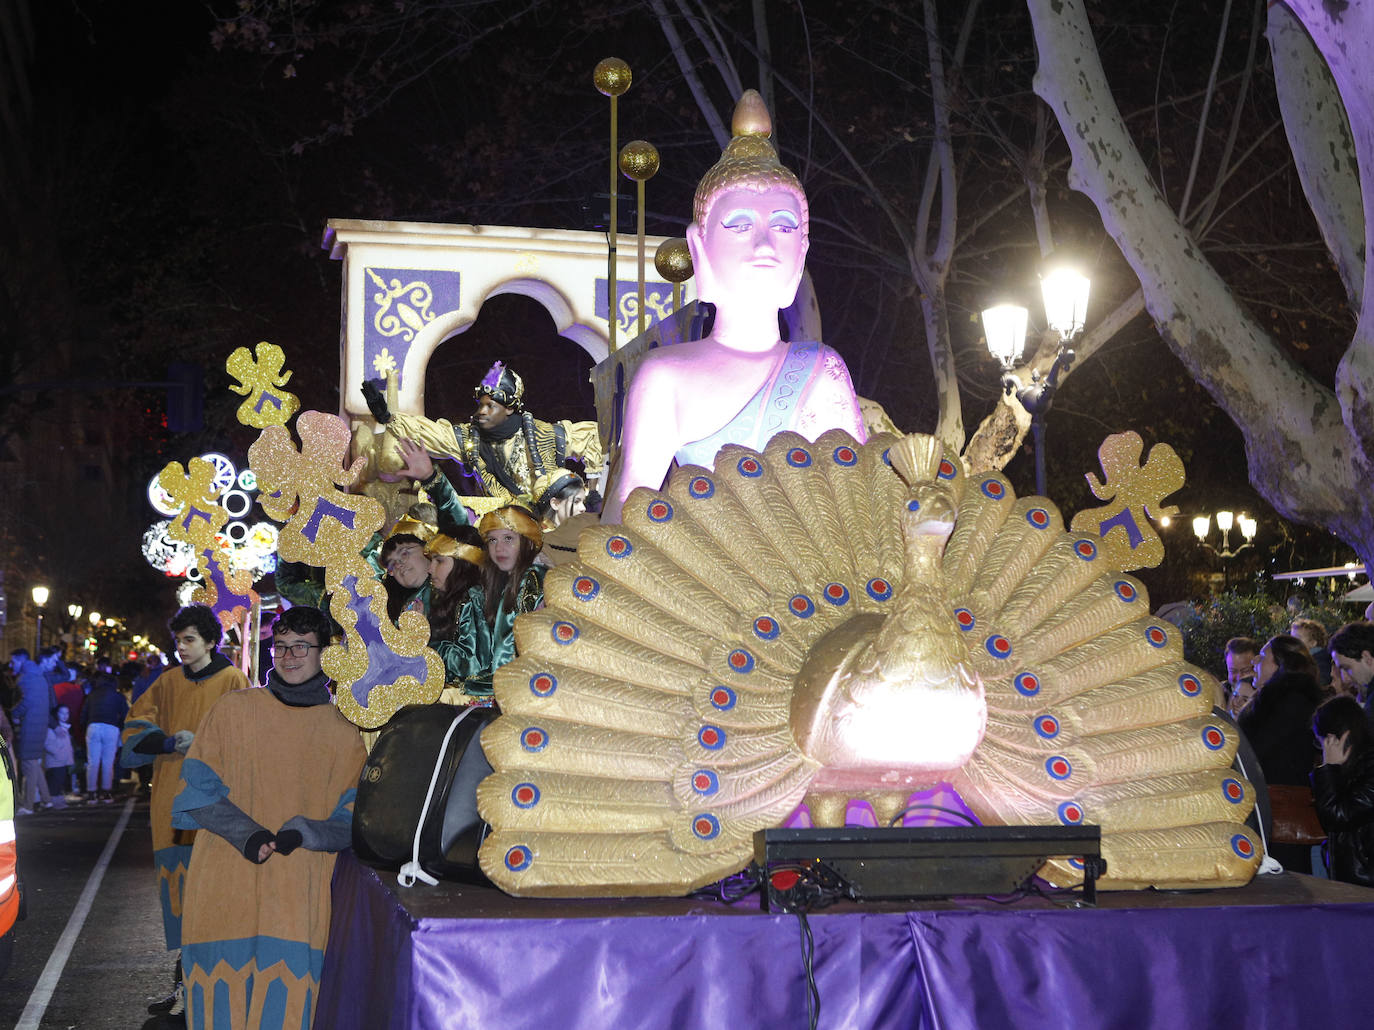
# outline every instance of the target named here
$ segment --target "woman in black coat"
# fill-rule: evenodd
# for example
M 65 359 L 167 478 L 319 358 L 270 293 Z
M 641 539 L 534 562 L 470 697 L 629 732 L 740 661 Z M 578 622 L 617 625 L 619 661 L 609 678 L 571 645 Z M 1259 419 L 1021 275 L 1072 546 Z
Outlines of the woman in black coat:
M 1308 786 L 1316 754 L 1310 730 L 1313 714 L 1320 700 L 1315 664 L 1306 646 L 1292 635 L 1277 635 L 1266 642 L 1258 654 L 1255 667 L 1259 692 L 1238 718 L 1238 724 L 1253 748 L 1267 784 Z M 1311 848 L 1307 845 L 1271 842 L 1268 852 L 1289 871 L 1311 873 Z
M 1313 721 L 1313 733 L 1321 743 L 1323 762 L 1311 775 L 1317 813 L 1328 836 L 1326 851 L 1327 866 L 1332 879 L 1374 887 L 1374 740 L 1364 710 L 1350 696 L 1339 696 L 1319 707 Z

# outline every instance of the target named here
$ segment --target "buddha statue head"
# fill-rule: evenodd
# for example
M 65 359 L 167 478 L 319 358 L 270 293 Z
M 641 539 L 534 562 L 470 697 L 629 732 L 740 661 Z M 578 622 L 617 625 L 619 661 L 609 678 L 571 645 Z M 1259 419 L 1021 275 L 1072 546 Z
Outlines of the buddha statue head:
M 737 103 L 732 121 L 733 137 L 718 162 L 705 173 L 695 193 L 693 221 L 686 235 L 693 262 L 699 299 L 718 305 L 743 304 L 784 308 L 792 303 L 802 274 L 808 243 L 808 210 L 806 196 L 797 177 L 781 164 L 771 140 L 771 118 L 758 92 L 748 89 Z

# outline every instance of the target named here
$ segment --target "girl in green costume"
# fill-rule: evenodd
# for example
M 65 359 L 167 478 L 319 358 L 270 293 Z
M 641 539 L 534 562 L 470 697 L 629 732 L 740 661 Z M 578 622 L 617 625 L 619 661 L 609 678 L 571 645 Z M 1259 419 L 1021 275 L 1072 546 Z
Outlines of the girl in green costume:
M 462 690 L 472 702 L 491 703 L 493 671 L 516 657 L 513 627 L 516 616 L 543 607 L 544 566 L 533 563 L 542 546 L 542 531 L 538 519 L 525 508 L 513 504 L 488 513 L 478 526 L 487 548 L 487 560 L 482 567 L 480 584 L 470 588 L 461 615 L 453 654 L 445 656 L 450 673 L 460 671 L 463 682 Z

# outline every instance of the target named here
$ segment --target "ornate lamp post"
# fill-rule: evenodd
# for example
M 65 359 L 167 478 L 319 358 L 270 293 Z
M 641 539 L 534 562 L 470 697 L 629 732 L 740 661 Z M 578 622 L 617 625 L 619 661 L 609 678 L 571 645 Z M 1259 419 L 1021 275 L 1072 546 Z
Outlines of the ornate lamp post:
M 1056 264 L 1042 276 L 1041 283 L 1048 328 L 1057 333 L 1059 340 L 1057 355 L 1048 375 L 1042 378 L 1038 370 L 1033 370 L 1030 384 L 1024 386 L 1010 370 L 1020 361 L 1024 347 L 1028 314 L 1024 307 L 1006 304 L 987 309 L 982 314 L 988 349 L 1003 368 L 1002 386 L 1008 395 L 1015 393 L 1020 403 L 1031 416 L 1036 468 L 1036 492 L 1043 496 L 1046 492 L 1044 439 L 1045 417 L 1052 403 L 1060 376 L 1070 368 L 1075 356 L 1070 344 L 1083 332 L 1091 280 L 1069 266 Z
M 43 607 L 47 603 L 50 592 L 48 587 L 39 585 L 32 588 L 31 595 L 35 607 L 36 623 L 35 649 L 34 658 L 37 658 L 42 649 L 42 637 Z
M 1216 524 L 1222 535 L 1221 549 L 1219 550 L 1207 542 L 1211 524 L 1211 516 L 1205 514 L 1194 517 L 1192 521 L 1193 532 L 1202 546 L 1206 548 L 1223 561 L 1224 588 L 1229 588 L 1229 561 L 1251 545 L 1257 532 L 1257 521 L 1243 513 L 1235 516 L 1230 510 L 1221 510 L 1216 513 Z M 1232 550 L 1229 541 L 1229 534 L 1233 527 L 1238 527 L 1245 541 Z

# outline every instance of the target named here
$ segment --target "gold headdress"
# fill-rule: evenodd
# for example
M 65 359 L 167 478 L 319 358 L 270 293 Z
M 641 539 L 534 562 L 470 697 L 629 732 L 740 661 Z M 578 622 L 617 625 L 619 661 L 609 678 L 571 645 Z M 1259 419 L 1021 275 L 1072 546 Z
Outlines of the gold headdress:
M 445 534 L 438 533 L 423 548 L 425 555 L 430 557 L 445 556 L 466 561 L 480 567 L 486 561 L 486 552 L 481 548 L 470 544 L 458 542 Z
M 779 161 L 776 150 L 770 141 L 772 133 L 771 117 L 759 93 L 751 88 L 745 91 L 738 101 L 733 115 L 731 127 L 733 138 L 725 148 L 719 161 L 708 170 L 699 183 L 694 197 L 694 222 L 703 226 L 714 196 L 726 190 L 741 187 L 754 189 L 783 188 L 798 195 L 804 226 L 809 215 L 805 193 L 798 178 Z
M 533 542 L 538 547 L 542 547 L 543 535 L 539 521 L 524 506 L 508 505 L 487 513 L 481 520 L 478 529 L 485 540 L 490 533 L 500 529 L 506 529 L 514 532 Z
M 407 514 L 398 520 L 387 534 L 387 539 L 400 534 L 407 534 L 417 537 L 423 543 L 430 541 L 437 532 L 437 527 Z

